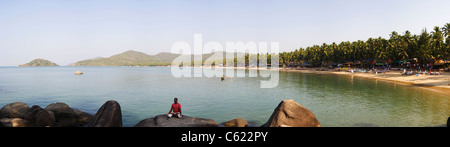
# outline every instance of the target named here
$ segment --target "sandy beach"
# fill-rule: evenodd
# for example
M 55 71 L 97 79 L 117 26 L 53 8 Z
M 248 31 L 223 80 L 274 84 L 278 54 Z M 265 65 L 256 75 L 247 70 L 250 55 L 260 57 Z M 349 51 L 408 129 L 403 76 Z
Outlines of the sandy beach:
M 333 74 L 351 76 L 364 78 L 376 80 L 380 80 L 393 82 L 408 85 L 415 86 L 421 88 L 438 92 L 443 94 L 450 95 L 450 73 L 446 72 L 440 74 L 442 75 L 437 75 L 419 74 L 418 76 L 414 75 L 408 76 L 402 76 L 402 73 L 399 71 L 392 71 L 384 73 L 380 73 L 376 74 L 372 72 L 365 73 L 363 72 L 357 72 L 353 73 L 344 71 L 335 71 L 331 70 L 325 71 L 317 71 L 316 69 L 296 70 L 294 69 L 280 68 L 280 71 L 291 72 L 311 73 L 320 74 Z

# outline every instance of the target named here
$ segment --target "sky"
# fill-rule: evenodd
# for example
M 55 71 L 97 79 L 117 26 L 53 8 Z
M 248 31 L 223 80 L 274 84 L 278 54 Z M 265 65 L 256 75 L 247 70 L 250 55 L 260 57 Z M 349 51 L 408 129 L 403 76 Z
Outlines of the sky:
M 202 34 L 203 44 L 213 41 L 220 42 L 224 47 L 226 42 L 279 42 L 281 52 L 292 51 L 301 47 L 305 48 L 309 46 L 335 42 L 363 40 L 380 37 L 387 38 L 392 31 L 396 31 L 402 34 L 407 30 L 414 34 L 419 34 L 425 27 L 430 32 L 434 26 L 442 26 L 450 21 L 450 0 L 277 0 L 168 0 L 38 0 L 0 0 L 0 66 L 15 66 L 26 63 L 37 58 L 47 59 L 61 65 L 69 65 L 78 61 L 98 57 L 107 57 L 130 50 L 140 51 L 149 54 L 156 54 L 160 52 L 170 52 L 173 43 L 180 41 L 187 41 L 192 47 L 194 43 L 194 33 Z

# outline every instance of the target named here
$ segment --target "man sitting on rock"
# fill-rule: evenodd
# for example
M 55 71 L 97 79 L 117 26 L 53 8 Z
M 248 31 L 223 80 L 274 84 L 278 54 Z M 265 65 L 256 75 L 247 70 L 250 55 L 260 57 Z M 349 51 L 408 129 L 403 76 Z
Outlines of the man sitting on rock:
M 178 117 L 179 118 L 183 117 L 182 116 L 181 111 L 181 106 L 178 102 L 178 99 L 176 98 L 174 98 L 174 102 L 171 107 L 170 111 L 166 114 L 169 118 L 173 116 L 174 115 Z

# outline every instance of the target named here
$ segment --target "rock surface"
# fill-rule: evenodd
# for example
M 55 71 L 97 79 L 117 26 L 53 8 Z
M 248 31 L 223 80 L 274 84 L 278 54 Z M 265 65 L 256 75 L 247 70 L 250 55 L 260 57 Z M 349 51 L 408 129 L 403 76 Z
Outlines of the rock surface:
M 158 115 L 152 118 L 148 118 L 141 121 L 133 127 L 218 127 L 218 123 L 211 119 L 200 118 L 187 116 L 185 115 L 184 114 L 182 118 L 173 117 L 169 118 L 164 114 L 160 115 Z
M 53 112 L 49 111 L 46 110 L 37 105 L 33 105 L 32 108 L 29 109 L 27 117 L 25 118 L 30 124 L 31 125 L 35 127 L 50 127 L 54 126 L 55 122 L 55 117 Z
M 228 121 L 222 123 L 223 126 L 226 127 L 247 127 L 248 123 L 247 121 L 241 118 L 238 118 Z
M 82 75 L 84 73 L 78 70 L 73 74 L 78 75 Z
M 64 103 L 56 102 L 58 103 L 53 103 L 49 105 L 45 108 L 45 110 L 54 112 L 55 121 L 56 119 L 54 126 L 59 127 L 79 127 L 87 125 L 89 121 L 93 116 L 93 115 L 86 113 L 82 111 L 73 109 L 66 104 Z
M 22 102 L 14 102 L 16 103 L 11 103 L 6 105 L 2 108 L 0 110 L 0 118 L 25 118 L 30 108 L 27 104 L 25 104 Z
M 293 127 L 319 127 L 321 126 L 319 122 L 315 116 L 311 111 L 294 101 L 295 100 L 289 99 L 291 100 L 284 100 L 277 106 L 269 119 L 262 127 L 284 127 L 288 126 Z
M 44 110 L 39 106 L 35 105 L 30 109 L 28 105 L 21 102 L 17 102 L 6 105 L 0 109 L 0 127 L 77 127 L 83 127 L 87 126 L 94 127 L 122 127 L 122 119 L 121 108 L 118 102 L 111 100 L 104 103 L 101 108 L 99 108 L 95 116 L 92 115 L 79 110 L 73 109 L 66 104 L 58 102 L 50 104 Z M 320 127 L 321 125 L 312 112 L 291 99 L 280 102 L 267 122 L 261 127 Z M 142 120 L 133 127 L 219 127 L 218 123 L 211 119 L 192 117 L 184 115 L 182 118 L 173 117 L 169 118 L 164 114 Z M 222 123 L 221 125 L 228 127 L 245 127 L 249 124 L 246 120 L 239 118 Z
M 113 100 L 112 100 L 105 102 L 99 109 L 94 117 L 90 122 L 88 126 L 91 127 L 122 127 L 122 119 L 121 108 L 118 102 Z
M 30 126 L 28 122 L 27 121 L 22 119 L 23 118 L 1 118 L 0 121 L 0 127 L 28 127 Z

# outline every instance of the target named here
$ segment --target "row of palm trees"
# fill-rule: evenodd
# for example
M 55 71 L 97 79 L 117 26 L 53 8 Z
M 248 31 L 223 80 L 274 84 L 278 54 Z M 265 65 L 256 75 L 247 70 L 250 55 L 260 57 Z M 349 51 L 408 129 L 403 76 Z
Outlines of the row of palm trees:
M 402 35 L 395 31 L 391 32 L 389 40 L 381 37 L 375 38 L 370 38 L 366 41 L 360 40 L 351 42 L 347 41 L 338 44 L 334 42 L 330 44 L 315 45 L 305 48 L 296 49 L 295 51 L 279 53 L 279 63 L 284 65 L 295 64 L 309 63 L 316 67 L 321 66 L 328 65 L 332 63 L 355 62 L 362 62 L 370 60 L 398 61 L 403 60 L 410 60 L 415 58 L 418 63 L 424 64 L 433 62 L 437 60 L 446 60 L 450 59 L 450 22 L 441 27 L 436 26 L 430 33 L 425 29 L 418 35 L 405 31 Z

